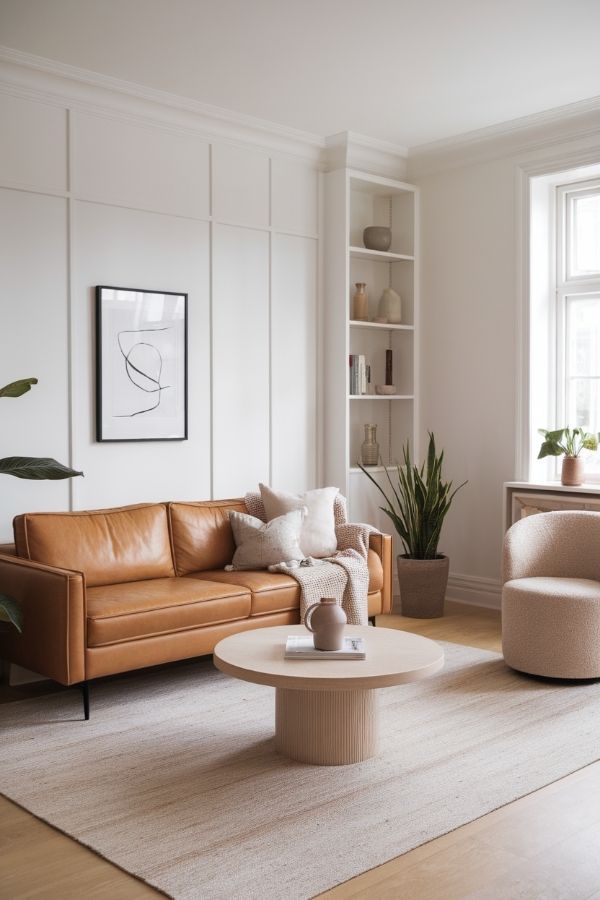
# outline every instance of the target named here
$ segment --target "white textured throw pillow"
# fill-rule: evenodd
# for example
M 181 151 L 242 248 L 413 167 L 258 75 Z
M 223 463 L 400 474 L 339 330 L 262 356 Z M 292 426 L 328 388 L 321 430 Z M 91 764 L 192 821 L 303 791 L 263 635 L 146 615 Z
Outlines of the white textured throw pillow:
M 305 557 L 309 556 L 321 558 L 333 555 L 337 549 L 337 541 L 335 532 L 334 501 L 338 493 L 338 488 L 332 487 L 311 490 L 301 494 L 295 494 L 274 490 L 260 483 L 259 487 L 267 519 L 269 521 L 288 512 L 306 507 L 307 513 L 303 523 L 300 538 L 300 545 Z
M 263 569 L 278 563 L 302 559 L 303 555 L 299 542 L 305 510 L 300 508 L 266 523 L 250 515 L 236 511 L 230 511 L 229 516 L 236 547 L 232 562 L 232 568 L 236 570 Z

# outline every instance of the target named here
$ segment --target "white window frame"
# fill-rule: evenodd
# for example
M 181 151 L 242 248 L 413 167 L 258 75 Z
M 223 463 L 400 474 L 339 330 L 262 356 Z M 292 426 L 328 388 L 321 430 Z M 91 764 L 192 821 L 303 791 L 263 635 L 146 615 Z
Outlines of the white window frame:
M 559 185 L 556 189 L 556 273 L 554 315 L 556 340 L 556 348 L 555 397 L 556 423 L 566 423 L 568 386 L 567 382 L 568 362 L 567 325 L 569 300 L 573 298 L 600 297 L 600 270 L 592 275 L 578 275 L 570 273 L 573 225 L 571 212 L 573 200 L 579 197 L 600 194 L 600 178 Z
M 600 278 L 577 275 L 567 277 L 566 256 L 568 245 L 565 229 L 566 196 L 600 190 L 600 147 L 584 161 L 576 159 L 551 171 L 536 163 L 519 168 L 518 182 L 524 216 L 522 229 L 517 236 L 518 241 L 525 239 L 526 254 L 517 254 L 521 261 L 519 288 L 521 298 L 522 322 L 520 329 L 521 365 L 518 381 L 517 405 L 519 426 L 516 453 L 516 478 L 537 483 L 560 481 L 560 459 L 550 458 L 537 460 L 541 439 L 537 429 L 559 427 L 564 424 L 566 381 L 565 375 L 566 303 L 570 295 L 600 294 Z M 586 482 L 600 481 L 600 475 L 586 476 Z

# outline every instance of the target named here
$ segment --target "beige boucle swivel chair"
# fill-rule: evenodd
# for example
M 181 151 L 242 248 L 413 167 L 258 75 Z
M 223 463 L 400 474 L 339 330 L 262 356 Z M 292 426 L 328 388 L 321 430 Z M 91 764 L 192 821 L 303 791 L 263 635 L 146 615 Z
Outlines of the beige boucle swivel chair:
M 504 539 L 502 609 L 502 644 L 505 661 L 514 669 L 535 675 L 571 679 L 600 678 L 600 513 L 579 511 L 558 511 L 533 515 L 519 521 L 510 528 Z

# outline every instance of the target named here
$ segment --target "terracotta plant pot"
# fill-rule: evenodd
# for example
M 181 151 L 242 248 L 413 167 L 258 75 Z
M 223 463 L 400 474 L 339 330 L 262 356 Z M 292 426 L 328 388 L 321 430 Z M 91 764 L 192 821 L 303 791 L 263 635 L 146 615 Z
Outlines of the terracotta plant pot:
M 576 486 L 581 485 L 584 480 L 584 465 L 583 460 L 579 457 L 571 457 L 565 456 L 562 461 L 561 482 L 564 485 Z
M 420 618 L 432 618 L 444 616 L 444 601 L 448 578 L 449 568 L 449 558 L 440 554 L 436 559 L 426 560 L 411 559 L 399 554 L 397 558 L 398 577 L 400 590 L 400 606 L 401 614 L 409 617 Z

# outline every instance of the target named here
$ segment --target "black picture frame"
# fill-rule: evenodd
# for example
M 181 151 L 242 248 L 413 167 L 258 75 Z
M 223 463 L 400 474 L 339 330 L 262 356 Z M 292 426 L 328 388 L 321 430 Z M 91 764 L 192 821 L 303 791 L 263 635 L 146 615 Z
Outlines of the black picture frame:
M 96 440 L 100 442 L 188 440 L 188 293 L 98 285 L 95 289 L 96 339 Z

